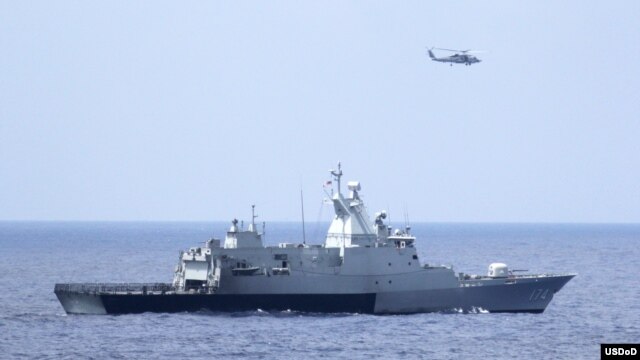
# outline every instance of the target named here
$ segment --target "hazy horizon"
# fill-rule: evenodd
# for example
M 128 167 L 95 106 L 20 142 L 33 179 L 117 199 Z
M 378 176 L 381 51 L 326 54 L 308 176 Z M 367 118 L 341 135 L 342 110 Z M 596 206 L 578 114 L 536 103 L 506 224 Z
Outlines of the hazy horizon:
M 418 225 L 426 225 L 430 224 L 437 225 L 533 225 L 546 225 L 591 226 L 606 225 L 621 226 L 640 226 L 640 222 L 519 222 L 515 221 L 511 222 L 489 221 L 430 221 L 418 220 L 409 222 L 409 226 Z M 231 223 L 231 220 L 137 220 L 133 219 L 123 220 L 75 220 L 71 219 L 63 220 L 0 220 L 0 223 L 129 223 L 133 224 L 140 223 L 156 223 L 160 224 L 164 223 L 168 224 L 172 223 L 197 224 L 222 224 Z M 302 224 L 301 220 L 266 220 L 267 230 L 269 224 Z M 318 222 L 312 221 L 305 221 L 305 225 L 330 225 L 331 221 L 322 221 Z M 404 222 L 395 222 L 390 225 L 396 225 L 392 228 L 404 228 Z M 262 221 L 256 223 L 258 228 L 258 232 L 262 232 Z M 244 222 L 244 228 L 248 228 L 249 220 L 237 219 Z
M 72 1 L 1 2 L 0 7 L 0 198 L 0 221 L 211 221 L 249 218 L 254 203 L 260 220 L 296 222 L 300 220 L 300 189 L 304 190 L 306 219 L 310 222 L 328 219 L 332 207 L 322 207 L 322 184 L 330 179 L 328 170 L 342 160 L 345 182 L 359 179 L 369 216 L 385 208 L 398 221 L 408 212 L 411 222 L 484 223 L 640 223 L 640 70 L 635 61 L 640 57 L 640 1 L 624 1 L 587 3 L 578 1 L 402 2 L 248 2 L 176 3 L 161 1 L 86 3 Z M 430 61 L 425 48 L 434 47 L 485 50 L 480 64 L 451 66 Z

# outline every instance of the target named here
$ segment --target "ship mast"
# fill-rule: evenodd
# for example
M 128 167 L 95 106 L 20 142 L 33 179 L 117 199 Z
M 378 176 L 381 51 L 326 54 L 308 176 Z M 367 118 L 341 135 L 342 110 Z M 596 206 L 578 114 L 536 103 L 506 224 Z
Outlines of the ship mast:
M 343 173 L 341 169 L 341 162 L 338 162 L 337 166 L 338 170 L 336 171 L 331 168 L 330 172 L 335 179 L 337 183 L 337 188 L 338 190 L 337 197 L 334 198 L 342 204 L 341 185 L 341 177 Z M 344 263 L 345 257 L 346 236 L 345 235 L 345 224 L 346 223 L 342 222 L 341 236 L 340 249 L 340 255 L 342 263 Z
M 255 215 L 255 205 L 252 205 L 252 218 L 250 226 L 249 231 L 253 232 L 257 232 L 255 225 L 255 219 L 259 216 Z
M 341 189 L 340 188 L 341 177 L 343 173 L 341 169 L 341 164 L 339 161 L 337 165 L 338 169 L 337 171 L 336 171 L 332 169 L 330 171 L 331 173 L 335 178 L 337 182 L 338 193 L 340 194 Z
M 303 237 L 303 244 L 307 245 L 306 244 L 306 238 L 305 225 L 304 206 L 303 197 L 303 193 L 302 189 L 300 190 L 301 206 L 302 225 Z

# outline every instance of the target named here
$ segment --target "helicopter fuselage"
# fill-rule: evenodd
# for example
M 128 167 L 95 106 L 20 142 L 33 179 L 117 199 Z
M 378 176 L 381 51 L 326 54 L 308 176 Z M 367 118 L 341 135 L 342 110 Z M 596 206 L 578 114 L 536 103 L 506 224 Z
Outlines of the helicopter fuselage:
M 453 55 L 445 57 L 436 57 L 430 49 L 429 51 L 429 55 L 432 60 L 433 61 L 449 63 L 452 65 L 454 63 L 460 64 L 471 65 L 482 61 L 476 57 L 472 55 L 464 54 L 459 54 L 457 53 Z

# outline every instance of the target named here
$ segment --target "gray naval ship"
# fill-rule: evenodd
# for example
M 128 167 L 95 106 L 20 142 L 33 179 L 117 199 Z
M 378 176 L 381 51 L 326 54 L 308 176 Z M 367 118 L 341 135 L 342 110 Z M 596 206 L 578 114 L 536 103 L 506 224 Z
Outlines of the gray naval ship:
M 331 171 L 333 179 L 330 197 L 335 213 L 323 245 L 281 243 L 277 246 L 265 246 L 261 234 L 257 232 L 254 214 L 248 229 L 243 229 L 235 219 L 223 240 L 211 239 L 202 247 L 194 247 L 181 252 L 172 283 L 132 284 L 56 284 L 54 291 L 67 314 L 114 314 L 156 312 L 180 312 L 205 310 L 230 312 L 262 309 L 267 311 L 336 312 L 384 314 L 402 314 L 426 312 L 519 312 L 542 313 L 555 295 L 576 274 L 531 274 L 515 273 L 502 263 L 491 263 L 486 276 L 455 273 L 451 267 L 421 264 L 410 228 L 392 231 L 385 222 L 386 212 L 379 212 L 370 220 L 360 194 L 360 182 L 348 182 L 348 197 L 340 192 L 342 172 L 338 163 L 338 169 Z

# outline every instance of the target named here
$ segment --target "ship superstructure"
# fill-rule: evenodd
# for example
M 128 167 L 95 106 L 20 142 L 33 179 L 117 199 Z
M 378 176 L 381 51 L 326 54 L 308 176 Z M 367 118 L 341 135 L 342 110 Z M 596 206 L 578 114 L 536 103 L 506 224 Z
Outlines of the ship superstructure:
M 122 313 L 195 311 L 206 309 L 214 311 L 287 310 L 319 312 L 404 313 L 483 309 L 490 312 L 542 312 L 556 294 L 575 274 L 516 275 L 503 263 L 491 263 L 487 276 L 474 276 L 456 272 L 450 267 L 421 264 L 409 227 L 394 231 L 384 222 L 387 216 L 385 211 L 377 212 L 371 222 L 359 193 L 362 189 L 359 182 L 347 182 L 347 197 L 340 192 L 342 171 L 339 163 L 337 170 L 331 170 L 336 190 L 331 192 L 331 202 L 335 213 L 323 245 L 281 243 L 276 246 L 265 246 L 255 223 L 255 208 L 252 206 L 252 219 L 247 230 L 234 219 L 224 239 L 210 239 L 205 246 L 192 248 L 180 253 L 172 284 L 56 284 L 55 292 L 67 313 Z

